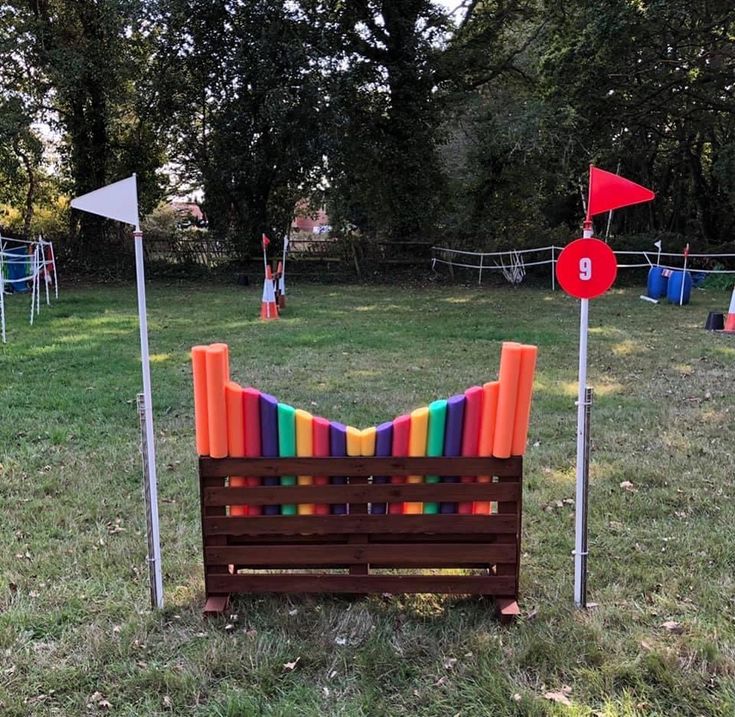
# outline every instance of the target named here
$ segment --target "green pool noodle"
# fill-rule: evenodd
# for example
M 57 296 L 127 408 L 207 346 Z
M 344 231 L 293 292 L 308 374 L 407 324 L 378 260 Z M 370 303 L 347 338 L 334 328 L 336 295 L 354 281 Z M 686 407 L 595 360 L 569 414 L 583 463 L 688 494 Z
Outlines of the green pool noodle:
M 290 405 L 279 403 L 277 412 L 278 418 L 279 457 L 296 457 L 296 442 L 295 409 Z M 284 504 L 281 508 L 281 515 L 297 515 L 297 508 L 296 504 Z M 296 486 L 296 476 L 282 476 L 279 483 L 283 486 Z
M 447 410 L 447 400 L 442 399 L 432 402 L 429 406 L 429 423 L 427 441 L 427 456 L 432 457 L 439 457 L 443 455 L 443 449 Z M 435 502 L 424 503 L 423 510 L 424 514 L 437 514 L 439 511 L 439 504 Z M 430 475 L 425 478 L 425 483 L 440 483 L 440 478 L 436 475 Z

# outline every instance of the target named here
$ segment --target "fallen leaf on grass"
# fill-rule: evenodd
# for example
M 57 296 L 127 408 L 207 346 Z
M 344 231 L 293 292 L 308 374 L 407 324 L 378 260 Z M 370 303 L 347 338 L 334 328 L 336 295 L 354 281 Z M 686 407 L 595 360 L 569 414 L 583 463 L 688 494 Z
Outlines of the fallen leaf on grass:
M 284 663 L 283 666 L 286 671 L 292 671 L 295 669 L 301 658 L 297 657 L 294 661 Z
M 620 483 L 620 488 L 621 488 L 629 492 L 638 492 L 638 490 L 632 482 L 625 480 Z
M 454 667 L 457 662 L 457 658 L 453 658 L 451 657 L 449 658 L 445 658 L 443 664 L 443 665 L 446 670 L 450 670 L 454 668 Z
M 684 630 L 683 626 L 679 623 L 675 621 L 671 620 L 665 622 L 661 625 L 664 629 L 673 634 L 682 634 Z
M 544 692 L 544 698 L 551 701 L 568 706 L 572 706 L 572 703 L 568 696 L 571 692 L 571 688 L 567 686 L 563 686 L 561 690 Z
M 641 640 L 639 644 L 641 648 L 645 650 L 646 651 L 652 651 L 653 647 L 651 643 L 646 640 Z

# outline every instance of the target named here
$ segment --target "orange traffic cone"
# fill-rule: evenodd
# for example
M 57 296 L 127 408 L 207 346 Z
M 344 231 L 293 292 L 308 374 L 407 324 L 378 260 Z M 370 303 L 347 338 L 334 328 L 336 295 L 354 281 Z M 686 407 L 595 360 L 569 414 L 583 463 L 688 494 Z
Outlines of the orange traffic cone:
M 731 333 L 735 333 L 735 289 L 734 287 L 729 308 L 724 327 L 724 332 Z
M 275 295 L 273 284 L 272 273 L 270 266 L 266 266 L 266 276 L 264 282 L 260 318 L 264 320 L 278 319 L 279 318 Z

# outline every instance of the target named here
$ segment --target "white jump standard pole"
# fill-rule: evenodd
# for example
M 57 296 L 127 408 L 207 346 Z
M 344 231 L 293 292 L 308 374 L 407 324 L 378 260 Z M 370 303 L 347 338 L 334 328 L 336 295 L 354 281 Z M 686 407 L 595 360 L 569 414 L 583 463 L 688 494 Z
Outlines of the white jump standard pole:
M 576 469 L 574 573 L 574 603 L 577 608 L 586 607 L 586 577 L 587 555 L 586 524 L 587 489 L 585 477 L 585 460 L 587 440 L 585 413 L 586 408 L 587 368 L 589 313 L 589 299 L 583 298 L 580 301 L 580 328 L 577 415 L 577 446 Z M 587 221 L 584 227 L 583 238 L 592 238 L 591 222 Z
M 144 267 L 143 235 L 138 224 L 134 232 L 137 293 L 139 324 L 145 429 L 144 449 L 146 453 L 145 462 L 150 519 L 151 543 L 153 547 L 153 555 L 148 555 L 148 560 L 153 563 L 153 572 L 154 580 L 151 589 L 152 602 L 159 608 L 164 606 L 160 540 L 155 449 L 148 335 Z

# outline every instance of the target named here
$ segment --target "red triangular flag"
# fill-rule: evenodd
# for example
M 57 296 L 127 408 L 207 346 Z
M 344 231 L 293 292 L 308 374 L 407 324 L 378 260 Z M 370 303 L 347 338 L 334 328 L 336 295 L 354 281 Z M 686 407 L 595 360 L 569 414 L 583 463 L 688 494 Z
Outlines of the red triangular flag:
M 265 233 L 263 233 L 262 236 L 262 245 L 264 249 L 268 247 L 270 243 L 269 239 Z
M 589 196 L 587 217 L 591 219 L 592 216 L 634 204 L 650 201 L 655 198 L 655 193 L 648 189 L 616 174 L 590 166 L 589 187 Z

